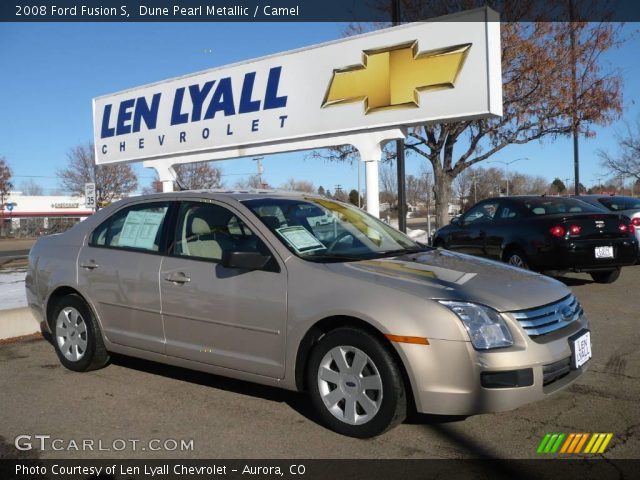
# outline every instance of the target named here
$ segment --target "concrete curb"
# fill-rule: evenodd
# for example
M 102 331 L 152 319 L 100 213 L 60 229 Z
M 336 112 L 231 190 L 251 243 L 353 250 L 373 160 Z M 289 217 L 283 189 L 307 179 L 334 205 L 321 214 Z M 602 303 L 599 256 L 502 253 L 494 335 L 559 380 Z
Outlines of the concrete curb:
M 0 340 L 8 339 L 18 337 L 35 334 L 40 332 L 40 325 L 33 316 L 29 308 L 27 306 L 22 308 L 4 310 L 0 310 Z

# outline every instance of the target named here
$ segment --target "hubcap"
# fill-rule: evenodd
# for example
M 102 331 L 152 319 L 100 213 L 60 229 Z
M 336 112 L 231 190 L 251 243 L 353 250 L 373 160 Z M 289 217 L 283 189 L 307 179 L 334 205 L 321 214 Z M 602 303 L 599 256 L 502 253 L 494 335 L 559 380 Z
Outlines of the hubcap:
M 509 259 L 508 263 L 511 265 L 522 268 L 526 268 L 526 265 L 524 261 L 519 255 L 515 254 L 509 258 Z
M 74 361 L 78 361 L 85 355 L 87 347 L 87 330 L 85 321 L 79 312 L 74 307 L 65 307 L 59 314 L 56 321 L 56 328 L 55 333 L 58 347 L 67 360 Z
M 383 391 L 381 378 L 377 368 L 369 356 L 357 348 L 350 346 L 337 346 L 327 352 L 320 363 L 317 380 L 321 397 L 327 409 L 331 412 L 333 416 L 346 423 L 353 425 L 364 424 L 373 418 L 379 411 L 383 396 Z

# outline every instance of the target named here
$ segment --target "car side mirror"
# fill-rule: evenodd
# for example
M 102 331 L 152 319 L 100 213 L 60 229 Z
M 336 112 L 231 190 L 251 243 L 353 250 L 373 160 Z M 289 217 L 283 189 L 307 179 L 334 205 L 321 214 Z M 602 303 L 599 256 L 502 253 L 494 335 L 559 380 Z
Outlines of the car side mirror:
M 223 267 L 247 270 L 257 270 L 264 269 L 269 261 L 271 260 L 271 256 L 267 255 L 263 255 L 258 252 L 238 251 L 225 251 L 222 256 L 221 263 Z
M 462 222 L 460 217 L 453 217 L 450 222 L 451 225 L 458 226 L 462 225 Z

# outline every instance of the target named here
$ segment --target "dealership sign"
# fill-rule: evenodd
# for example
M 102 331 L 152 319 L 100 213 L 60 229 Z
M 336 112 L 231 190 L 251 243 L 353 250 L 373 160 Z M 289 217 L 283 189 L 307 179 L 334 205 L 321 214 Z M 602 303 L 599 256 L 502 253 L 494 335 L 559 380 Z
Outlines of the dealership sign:
M 375 130 L 384 128 L 497 116 L 502 114 L 499 24 L 497 13 L 484 8 L 463 13 L 446 21 L 408 24 L 324 44 L 206 71 L 132 89 L 94 99 L 94 131 L 97 163 L 160 159 L 217 151 L 216 158 L 223 158 L 222 152 L 254 154 L 257 147 Z

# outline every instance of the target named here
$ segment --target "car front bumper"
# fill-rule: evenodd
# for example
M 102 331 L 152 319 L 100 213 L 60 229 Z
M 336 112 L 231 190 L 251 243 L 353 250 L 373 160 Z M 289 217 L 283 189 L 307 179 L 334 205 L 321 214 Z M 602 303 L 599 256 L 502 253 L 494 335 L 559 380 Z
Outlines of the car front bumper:
M 523 332 L 519 332 L 522 341 L 517 341 L 513 347 L 482 352 L 475 350 L 470 342 L 429 339 L 429 345 L 418 345 L 398 344 L 399 352 L 404 361 L 411 382 L 417 411 L 421 413 L 448 415 L 470 415 L 511 410 L 532 402 L 541 400 L 571 384 L 589 367 L 590 360 L 579 369 L 571 369 L 566 373 L 555 378 L 553 374 L 563 364 L 569 364 L 572 353 L 568 338 L 589 326 L 585 316 L 565 328 L 540 337 L 538 341 L 534 341 Z M 482 374 L 501 372 L 530 371 L 533 377 L 530 386 L 490 388 L 483 387 Z

